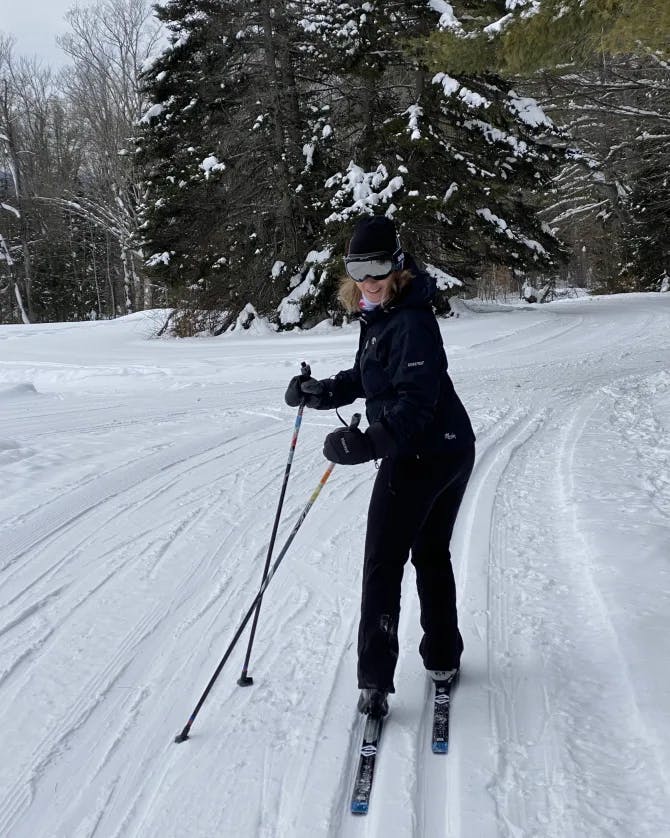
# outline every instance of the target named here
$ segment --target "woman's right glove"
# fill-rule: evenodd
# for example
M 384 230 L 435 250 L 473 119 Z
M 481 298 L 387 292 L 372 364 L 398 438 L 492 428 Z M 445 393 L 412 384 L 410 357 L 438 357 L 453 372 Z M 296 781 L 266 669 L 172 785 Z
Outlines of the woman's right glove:
M 306 406 L 315 409 L 325 409 L 330 406 L 328 404 L 328 394 L 324 384 L 310 376 L 306 378 L 300 375 L 291 378 L 285 394 L 285 402 L 292 407 L 298 407 L 303 400 Z

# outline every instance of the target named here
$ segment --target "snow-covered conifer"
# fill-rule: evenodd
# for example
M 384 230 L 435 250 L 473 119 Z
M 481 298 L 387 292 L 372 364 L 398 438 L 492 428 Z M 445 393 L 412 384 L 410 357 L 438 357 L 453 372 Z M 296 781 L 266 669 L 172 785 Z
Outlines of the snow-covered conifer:
M 325 94 L 330 90 L 338 168 L 327 181 L 331 194 L 327 227 L 345 231 L 354 217 L 367 212 L 385 212 L 399 223 L 405 245 L 427 260 L 465 279 L 472 278 L 485 263 L 503 264 L 522 272 L 548 266 L 559 247 L 551 232 L 538 220 L 537 211 L 557 169 L 556 129 L 535 101 L 518 93 L 497 74 L 450 74 L 419 55 L 415 45 L 441 27 L 462 36 L 464 28 L 448 3 L 409 0 L 396 3 L 328 4 L 314 0 L 312 30 L 321 34 L 328 47 L 330 76 L 323 81 Z
M 253 5 L 237 0 L 175 0 L 158 10 L 170 33 L 170 45 L 144 76 L 154 102 L 142 119 L 145 126 L 139 154 L 148 171 L 143 233 L 149 266 L 173 288 L 173 300 L 186 304 L 191 311 L 219 310 L 219 327 L 225 327 L 249 301 L 267 312 L 285 295 L 289 278 L 301 268 L 312 241 L 317 237 L 318 215 L 315 194 L 323 177 L 317 178 L 316 143 L 327 135 L 326 123 L 311 91 L 296 80 L 295 64 L 301 45 L 295 38 L 296 3 L 280 8 L 266 0 Z
M 405 246 L 436 267 L 464 279 L 475 275 L 483 263 L 500 263 L 524 271 L 549 265 L 558 243 L 536 215 L 558 155 L 549 141 L 554 126 L 535 103 L 495 76 L 456 76 L 429 67 L 414 46 L 438 27 L 460 27 L 448 4 L 415 0 L 334 4 L 321 0 L 282 4 L 173 0 L 158 11 L 171 33 L 169 46 L 145 75 L 154 102 L 143 118 L 145 129 L 139 153 L 149 172 L 143 231 L 148 264 L 175 289 L 173 297 L 191 308 L 224 311 L 224 327 L 248 301 L 267 313 L 284 297 L 278 318 L 283 323 L 309 322 L 334 312 L 334 288 L 352 219 L 365 213 L 384 212 L 398 220 Z M 328 252 L 329 258 L 309 261 L 308 254 Z

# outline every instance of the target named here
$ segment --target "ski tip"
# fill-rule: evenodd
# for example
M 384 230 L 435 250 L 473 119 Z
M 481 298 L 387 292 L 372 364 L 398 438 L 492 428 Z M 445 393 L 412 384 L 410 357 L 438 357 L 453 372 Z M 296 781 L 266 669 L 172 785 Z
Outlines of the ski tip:
M 355 815 L 364 815 L 368 813 L 369 805 L 367 801 L 363 801 L 353 800 L 351 804 L 351 813 Z
M 433 753 L 438 754 L 444 754 L 448 753 L 448 742 L 444 741 L 436 741 L 432 743 L 432 749 Z

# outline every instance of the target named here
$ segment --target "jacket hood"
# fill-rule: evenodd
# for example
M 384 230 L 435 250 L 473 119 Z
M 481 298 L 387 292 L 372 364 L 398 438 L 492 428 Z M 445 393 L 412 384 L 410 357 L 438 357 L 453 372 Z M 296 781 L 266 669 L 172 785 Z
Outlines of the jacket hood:
M 411 274 L 411 279 L 408 278 L 401 288 L 399 293 L 389 306 L 389 310 L 398 307 L 426 307 L 431 306 L 437 291 L 436 279 L 418 266 L 414 257 L 406 253 L 403 268 Z

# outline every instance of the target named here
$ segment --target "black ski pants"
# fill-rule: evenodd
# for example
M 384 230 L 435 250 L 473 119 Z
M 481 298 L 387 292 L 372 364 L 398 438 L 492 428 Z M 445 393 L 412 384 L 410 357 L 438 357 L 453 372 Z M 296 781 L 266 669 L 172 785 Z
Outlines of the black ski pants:
M 463 643 L 458 627 L 455 583 L 449 548 L 452 533 L 460 505 L 473 467 L 475 453 L 473 445 L 446 454 L 400 458 L 385 458 L 381 463 L 373 489 L 369 508 L 365 546 L 361 610 L 358 640 L 358 688 L 375 688 L 394 693 L 393 677 L 398 655 L 398 626 L 403 569 L 410 553 L 415 567 L 423 636 L 419 650 L 426 669 L 451 669 L 459 666 Z

